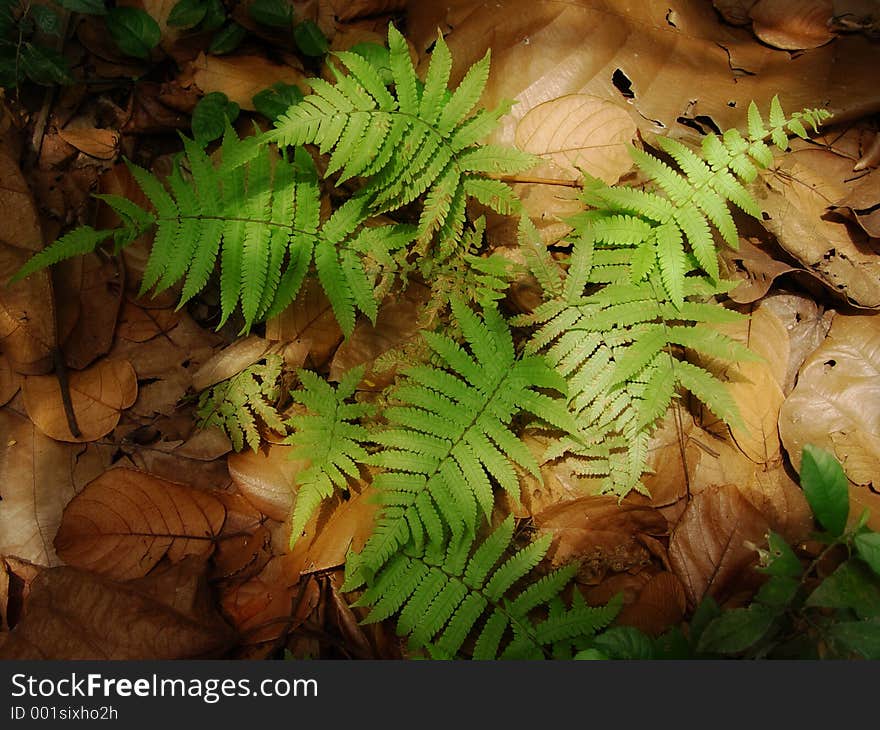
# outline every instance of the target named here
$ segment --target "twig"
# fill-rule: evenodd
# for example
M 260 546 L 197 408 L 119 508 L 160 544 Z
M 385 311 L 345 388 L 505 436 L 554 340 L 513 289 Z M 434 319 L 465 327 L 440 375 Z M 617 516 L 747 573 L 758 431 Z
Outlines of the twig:
M 76 438 L 81 438 L 81 432 L 78 426 L 71 398 L 67 368 L 64 359 L 63 353 L 60 348 L 56 347 L 52 352 L 55 368 L 55 374 L 59 383 L 64 410 L 70 432 Z

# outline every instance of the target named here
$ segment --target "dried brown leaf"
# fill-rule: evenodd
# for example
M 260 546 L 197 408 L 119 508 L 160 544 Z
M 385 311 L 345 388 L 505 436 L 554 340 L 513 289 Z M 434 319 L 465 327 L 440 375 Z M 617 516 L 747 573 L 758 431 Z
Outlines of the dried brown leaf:
M 230 476 L 243 496 L 260 511 L 274 519 L 283 521 L 290 516 L 294 502 L 294 482 L 297 473 L 307 467 L 308 463 L 290 459 L 293 447 L 279 445 L 270 445 L 256 452 L 249 450 L 230 455 L 227 461 Z
M 254 111 L 253 96 L 278 82 L 297 85 L 305 89 L 304 76 L 301 70 L 290 65 L 276 63 L 262 56 L 254 55 L 234 55 L 228 56 L 206 55 L 202 53 L 188 66 L 186 73 L 191 74 L 196 85 L 206 94 L 216 92 L 225 93 L 230 100 L 239 104 L 243 110 Z
M 794 466 L 799 470 L 802 448 L 808 443 L 832 451 L 841 462 L 850 480 L 859 485 L 878 485 L 880 470 L 880 315 L 852 315 L 837 313 L 827 337 L 820 347 L 807 358 L 800 370 L 797 385 L 785 402 L 780 413 L 780 431 L 782 440 Z
M 71 434 L 63 404 L 60 385 L 57 376 L 29 376 L 25 378 L 22 390 L 28 415 L 34 423 L 43 433 L 57 440 L 75 442 L 93 441 L 111 432 L 119 421 L 122 410 L 131 406 L 136 401 L 138 389 L 136 374 L 130 362 L 123 360 L 103 360 L 86 370 L 69 374 L 70 396 L 80 433 L 78 437 Z
M 569 94 L 543 103 L 531 109 L 517 124 L 514 143 L 521 149 L 541 157 L 546 162 L 529 171 L 529 176 L 554 179 L 581 180 L 583 171 L 612 185 L 634 164 L 627 148 L 636 133 L 636 126 L 627 110 L 621 105 L 599 97 L 583 94 Z
M 675 574 L 668 572 L 660 572 L 650 578 L 639 593 L 638 597 L 634 602 L 624 606 L 617 619 L 618 623 L 634 627 L 651 636 L 658 636 L 682 621 L 687 607 L 687 598 L 683 584 Z
M 710 488 L 694 496 L 672 533 L 669 546 L 669 556 L 673 570 L 685 586 L 691 606 L 696 606 L 708 594 L 719 602 L 723 602 L 744 589 L 750 588 L 754 575 L 752 568 L 758 556 L 753 546 L 762 544 L 768 529 L 767 520 L 732 484 Z
M 134 585 L 120 583 L 70 567 L 45 569 L 33 582 L 23 617 L 0 648 L 0 659 L 115 659 L 185 659 L 220 657 L 232 645 L 233 636 L 228 626 L 212 611 L 205 610 L 203 601 L 198 604 L 199 612 L 182 611 Z M 166 585 L 161 597 L 168 599 L 194 593 L 180 591 L 181 583 L 177 583 L 173 591 Z
M 828 26 L 834 11 L 832 0 L 759 0 L 750 9 L 749 14 L 753 21 L 753 30 L 758 37 L 767 44 L 780 49 L 791 50 L 811 49 L 824 45 L 835 37 Z
M 279 345 L 256 335 L 252 335 L 235 342 L 218 352 L 195 372 L 192 377 L 192 387 L 197 391 L 201 391 L 229 378 L 233 377 L 270 354 L 277 353 L 280 349 Z
M 58 135 L 63 140 L 88 156 L 103 160 L 112 160 L 117 154 L 120 137 L 117 132 L 109 129 L 87 128 L 71 128 L 59 130 Z
M 66 506 L 55 540 L 55 548 L 66 563 L 120 580 L 145 576 L 165 555 L 174 563 L 188 556 L 207 557 L 213 552 L 215 540 L 225 520 L 226 511 L 221 501 L 208 493 L 131 469 L 111 469 L 93 481 Z

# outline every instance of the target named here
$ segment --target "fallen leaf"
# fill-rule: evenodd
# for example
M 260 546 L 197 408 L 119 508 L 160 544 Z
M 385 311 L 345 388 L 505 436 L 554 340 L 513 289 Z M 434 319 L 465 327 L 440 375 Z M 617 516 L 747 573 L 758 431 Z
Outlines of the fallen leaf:
M 742 280 L 740 284 L 729 295 L 732 301 L 742 304 L 752 303 L 764 297 L 778 277 L 789 272 L 797 270 L 796 268 L 779 260 L 774 256 L 770 245 L 762 245 L 758 242 L 753 242 L 747 239 L 740 238 L 738 250 L 725 247 L 720 250 L 722 273 L 729 278 Z
M 21 378 L 12 368 L 8 360 L 4 355 L 0 354 L 0 406 L 4 405 L 10 401 L 18 392 L 21 386 Z
M 765 184 L 758 190 L 758 201 L 764 211 L 764 226 L 776 236 L 781 246 L 823 281 L 831 289 L 843 295 L 861 307 L 880 308 L 880 260 L 863 232 L 843 219 L 827 214 L 827 209 L 843 196 L 844 189 L 826 176 L 797 159 L 787 157 L 772 171 L 764 176 Z
M 405 10 L 408 4 L 407 0 L 329 0 L 328 4 L 332 9 L 334 14 L 338 20 L 344 22 L 369 16 L 395 13 Z
M 795 468 L 799 471 L 802 448 L 808 443 L 830 451 L 840 460 L 849 479 L 859 485 L 878 485 L 880 470 L 880 316 L 836 313 L 826 340 L 805 361 L 799 372 L 797 385 L 782 406 L 779 425 L 782 441 Z
M 668 572 L 661 572 L 652 576 L 640 591 L 636 600 L 625 605 L 616 619 L 618 624 L 632 626 L 651 636 L 658 636 L 683 620 L 687 606 L 687 599 L 683 584 L 675 574 Z
M 10 633 L 7 640 L 0 648 L 0 659 L 104 660 L 220 658 L 232 644 L 233 635 L 228 626 L 212 611 L 202 610 L 197 613 L 183 612 L 134 585 L 120 583 L 70 567 L 47 568 L 34 579 L 23 617 Z M 166 591 L 162 596 L 178 597 L 179 591 Z
M 636 126 L 625 107 L 599 97 L 582 94 L 570 94 L 536 105 L 518 122 L 515 135 L 515 144 L 522 150 L 541 157 L 545 163 L 529 170 L 528 174 L 537 178 L 580 180 L 584 172 L 612 185 L 634 165 L 627 148 L 636 133 Z
M 661 535 L 667 532 L 667 520 L 655 509 L 630 500 L 620 503 L 615 496 L 587 496 L 552 506 L 533 516 L 535 525 L 541 530 L 552 532 L 554 539 L 548 554 L 552 565 L 563 565 L 575 560 L 580 564 L 578 576 L 581 582 L 591 584 L 599 582 L 607 572 L 635 571 L 651 563 L 651 554 L 639 540 L 639 534 Z
M 339 346 L 330 365 L 329 381 L 339 381 L 348 370 L 361 364 L 372 364 L 381 355 L 414 340 L 419 334 L 420 316 L 430 293 L 427 287 L 419 285 L 411 285 L 401 294 L 387 297 L 379 308 L 375 326 L 365 318 L 358 321 L 350 337 Z M 376 372 L 370 367 L 361 387 L 379 391 L 391 383 L 394 376 L 394 368 L 381 372 Z
M 731 484 L 708 489 L 694 496 L 672 533 L 669 546 L 669 557 L 674 573 L 680 578 L 686 589 L 690 605 L 694 607 L 708 594 L 721 604 L 744 589 L 750 588 L 756 574 L 752 570 L 758 556 L 753 546 L 762 544 L 769 526 L 759 511 Z
M 229 455 L 227 462 L 230 476 L 243 496 L 260 511 L 274 519 L 283 521 L 290 516 L 294 502 L 294 481 L 297 473 L 307 467 L 307 462 L 292 460 L 290 456 L 294 447 L 278 445 L 270 445 L 255 452 L 249 450 Z
M 93 441 L 111 432 L 119 421 L 122 410 L 131 406 L 136 401 L 138 389 L 136 374 L 130 362 L 122 360 L 102 360 L 85 371 L 69 373 L 69 387 L 73 410 L 81 433 L 78 437 L 71 434 L 64 408 L 58 379 L 54 376 L 29 376 L 25 378 L 22 390 L 28 415 L 41 431 L 52 438 L 62 441 L 78 442 Z
M 237 341 L 216 353 L 195 372 L 192 377 L 192 387 L 197 391 L 202 391 L 220 382 L 233 377 L 264 358 L 270 354 L 277 353 L 280 349 L 279 345 L 256 335 L 252 335 Z
M 831 209 L 845 214 L 856 222 L 871 237 L 880 238 L 880 170 L 874 169 L 862 177 L 849 189 L 848 193 L 836 202 Z M 875 139 L 880 140 L 880 133 Z
M 153 308 L 146 303 L 137 303 L 125 299 L 120 313 L 117 334 L 120 337 L 133 342 L 146 342 L 161 334 L 167 333 L 177 325 L 182 317 L 182 313 L 169 307 L 163 308 Z
M 44 270 L 11 285 L 6 283 L 31 256 L 44 248 L 38 213 L 30 190 L 16 162 L 5 148 L 0 148 L 0 216 L 4 222 L 0 240 L 0 317 L 0 345 L 14 371 L 23 374 L 44 374 L 52 369 L 52 353 L 57 343 L 56 321 L 51 279 L 48 271 Z
M 834 12 L 832 0 L 758 0 L 750 9 L 749 14 L 753 21 L 753 30 L 760 39 L 769 45 L 786 50 L 812 49 L 823 45 L 835 38 L 828 26 Z
M 56 267 L 56 284 L 60 278 L 65 279 L 65 285 L 55 287 L 58 310 L 63 311 L 76 307 L 77 317 L 70 331 L 64 333 L 62 338 L 64 358 L 67 366 L 78 370 L 86 368 L 99 357 L 107 353 L 112 345 L 124 287 L 123 274 L 117 259 L 108 259 L 95 253 L 90 253 L 64 262 Z
M 301 70 L 289 65 L 276 63 L 262 56 L 249 55 L 218 56 L 201 53 L 188 67 L 186 73 L 191 74 L 196 85 L 206 94 L 216 92 L 225 93 L 230 100 L 238 104 L 243 110 L 256 111 L 252 100 L 254 95 L 278 82 L 297 85 L 303 90 L 306 88 L 304 75 Z
M 189 555 L 205 558 L 211 554 L 226 515 L 224 505 L 210 494 L 181 484 L 173 483 L 139 471 L 119 468 L 107 471 L 89 484 L 66 507 L 54 542 L 58 554 L 67 564 L 97 572 L 120 581 L 144 576 L 165 556 L 176 563 Z
M 313 278 L 307 278 L 295 301 L 280 314 L 266 322 L 266 340 L 301 343 L 308 348 L 309 354 L 306 363 L 309 368 L 317 369 L 326 364 L 343 338 L 343 334 L 336 320 L 330 303 L 317 280 Z
M 84 447 L 79 445 L 60 443 L 44 435 L 27 419 L 3 408 L 0 412 L 0 490 L 0 555 L 14 555 L 34 563 L 53 566 L 59 563 L 53 543 L 64 507 L 84 486 L 83 477 L 91 477 L 90 469 L 78 474 L 76 468 Z
M 118 154 L 119 134 L 111 129 L 84 128 L 64 129 L 58 131 L 58 135 L 66 142 L 85 154 L 92 157 L 103 160 L 111 160 Z

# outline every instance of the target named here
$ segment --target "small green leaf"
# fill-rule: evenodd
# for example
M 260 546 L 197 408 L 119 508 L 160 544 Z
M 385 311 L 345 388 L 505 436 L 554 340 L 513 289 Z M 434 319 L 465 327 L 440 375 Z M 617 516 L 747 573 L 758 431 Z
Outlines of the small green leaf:
M 755 597 L 755 601 L 773 610 L 778 614 L 784 611 L 792 602 L 797 594 L 801 582 L 791 577 L 775 575 L 762 586 Z
M 315 23 L 309 19 L 296 25 L 293 31 L 294 41 L 301 52 L 306 56 L 317 57 L 323 56 L 329 50 L 329 43 L 327 39 Z
M 575 660 L 607 660 L 611 658 L 604 654 L 600 650 L 591 648 L 577 652 L 573 658 Z
M 20 56 L 19 63 L 21 72 L 35 83 L 46 86 L 68 83 L 72 81 L 66 59 L 60 54 L 52 49 L 37 46 L 29 43 L 25 43 Z
M 208 9 L 208 4 L 206 0 L 181 0 L 172 8 L 167 20 L 167 25 L 185 29 L 192 28 L 200 23 L 203 19 Z
M 880 575 L 880 533 L 872 532 L 866 532 L 855 537 L 854 544 L 859 556 L 867 563 L 876 574 Z
M 624 626 L 617 626 L 609 629 L 595 637 L 592 642 L 592 648 L 597 649 L 610 659 L 650 659 L 654 658 L 653 646 L 650 638 L 634 627 Z
M 219 30 L 214 36 L 209 47 L 209 52 L 219 55 L 225 54 L 234 50 L 242 41 L 246 35 L 246 30 L 235 22 L 231 22 Z
M 240 109 L 238 104 L 229 100 L 225 93 L 219 92 L 213 92 L 204 96 L 195 107 L 192 117 L 192 129 L 194 138 L 203 145 L 221 137 L 226 129 L 227 125 L 238 117 Z
M 107 14 L 107 26 L 109 33 L 120 50 L 127 55 L 147 60 L 152 49 L 156 47 L 161 39 L 161 29 L 155 20 L 147 13 L 139 8 L 125 7 L 117 7 L 111 9 Z
M 880 659 L 880 620 L 868 621 L 840 622 L 832 625 L 830 630 L 831 638 L 847 652 L 860 654 L 866 659 Z
M 273 86 L 258 93 L 252 99 L 256 111 L 273 121 L 277 119 L 291 107 L 301 102 L 304 98 L 302 93 L 296 85 L 280 82 L 276 82 Z
M 206 5 L 206 12 L 199 26 L 199 29 L 206 32 L 216 30 L 222 26 L 226 21 L 227 17 L 226 10 L 221 0 L 207 0 Z
M 826 577 L 807 599 L 806 605 L 831 608 L 852 609 L 862 619 L 880 617 L 880 586 L 874 574 L 861 561 L 849 560 L 838 567 L 830 576 Z
M 14 48 L 7 48 L 0 46 L 0 87 L 9 89 L 17 87 L 21 77 L 21 70 L 18 65 Z
M 107 14 L 107 10 L 105 6 L 104 0 L 57 0 L 58 4 L 62 7 L 73 12 L 89 15 L 97 15 L 101 16 Z
M 709 624 L 721 615 L 721 610 L 717 603 L 712 597 L 707 595 L 700 603 L 695 610 L 691 620 L 689 636 L 692 644 L 698 644 L 702 634 Z
M 768 537 L 769 549 L 766 553 L 762 552 L 765 557 L 766 565 L 761 568 L 762 572 L 775 576 L 785 576 L 795 578 L 800 578 L 803 572 L 803 566 L 792 549 L 781 535 L 771 531 Z
M 702 653 L 737 654 L 751 647 L 767 634 L 774 622 L 775 614 L 759 605 L 753 605 L 748 608 L 733 609 L 724 612 L 709 624 L 703 632 L 698 645 L 698 650 Z
M 292 7 L 284 0 L 254 0 L 248 8 L 249 15 L 257 22 L 267 26 L 278 28 L 287 29 L 292 25 L 294 17 L 294 12 Z
M 32 5 L 30 8 L 30 14 L 34 21 L 37 28 L 42 32 L 49 35 L 59 36 L 61 31 L 61 22 L 57 13 L 49 7 L 41 5 Z
M 801 471 L 801 484 L 806 498 L 818 522 L 834 536 L 841 536 L 845 529 L 849 511 L 849 491 L 847 478 L 839 462 L 828 452 L 808 444 L 803 448 Z

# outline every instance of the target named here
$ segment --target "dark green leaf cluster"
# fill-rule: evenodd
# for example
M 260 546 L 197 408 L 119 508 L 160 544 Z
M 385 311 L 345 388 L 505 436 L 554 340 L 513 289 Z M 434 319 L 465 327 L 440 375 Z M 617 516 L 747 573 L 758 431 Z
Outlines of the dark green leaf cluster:
M 259 423 L 279 432 L 284 432 L 285 427 L 276 410 L 280 394 L 279 382 L 282 366 L 282 358 L 277 355 L 269 355 L 264 362 L 249 367 L 237 375 L 203 391 L 200 395 L 196 411 L 200 428 L 218 427 L 228 435 L 235 450 L 240 452 L 246 445 L 256 452 L 260 443 Z

